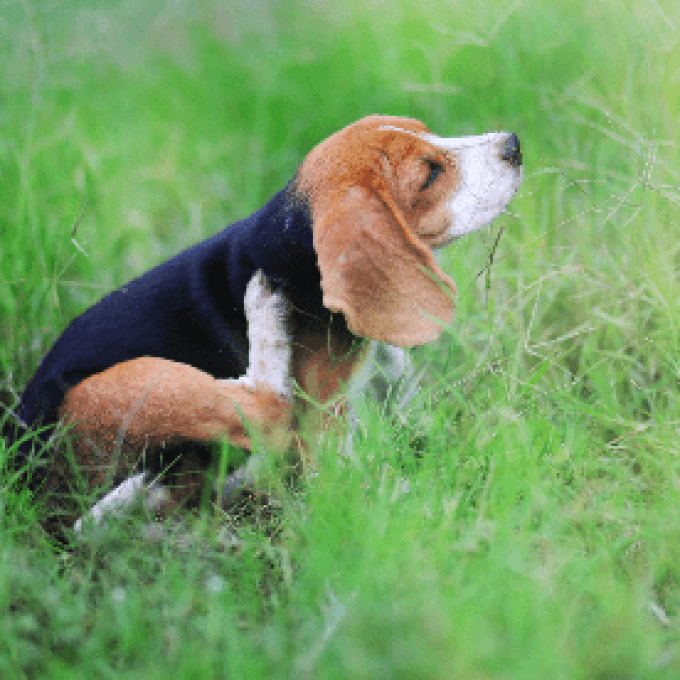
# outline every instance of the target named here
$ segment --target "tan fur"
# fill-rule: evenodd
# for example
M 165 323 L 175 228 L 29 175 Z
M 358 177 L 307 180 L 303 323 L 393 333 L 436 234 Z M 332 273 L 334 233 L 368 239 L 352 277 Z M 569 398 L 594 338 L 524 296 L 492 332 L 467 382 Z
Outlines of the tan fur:
M 355 373 L 360 369 L 368 355 L 368 343 L 357 338 L 342 337 L 325 332 L 315 322 L 311 321 L 303 327 L 299 328 L 293 344 L 293 377 L 304 396 L 296 398 L 295 409 L 298 426 L 304 424 L 305 429 L 312 432 L 318 432 L 342 425 L 343 421 L 335 418 L 343 413 L 346 389 Z M 305 467 L 315 468 L 314 462 L 310 457 L 309 447 L 298 439 L 298 445 Z
M 408 119 L 383 116 L 371 116 L 345 128 L 317 146 L 307 157 L 300 170 L 299 187 L 312 206 L 314 245 L 318 256 L 325 307 L 344 314 L 352 331 L 358 335 L 402 346 L 423 344 L 436 338 L 453 315 L 456 290 L 453 281 L 440 269 L 428 247 L 448 225 L 444 199 L 455 190 L 458 180 L 455 162 L 430 144 L 416 137 L 382 127 L 393 126 L 416 132 L 428 132 L 422 123 Z M 445 166 L 444 179 L 423 196 L 419 189 L 427 178 L 428 166 L 424 159 L 435 158 Z
M 191 366 L 159 358 L 143 357 L 118 364 L 86 379 L 68 391 L 60 409 L 60 417 L 69 425 L 74 461 L 85 482 L 86 492 L 116 483 L 134 473 L 147 454 L 161 460 L 163 451 L 178 444 L 226 440 L 249 450 L 251 443 L 247 427 L 258 428 L 269 448 L 282 451 L 287 449 L 292 439 L 291 420 L 293 411 L 291 402 L 264 385 L 253 388 L 242 383 L 218 380 Z M 204 485 L 203 474 L 209 466 L 197 459 L 187 446 L 174 470 L 169 510 L 190 497 L 197 499 Z M 51 486 L 62 488 L 69 473 L 67 463 L 59 455 L 53 470 Z M 168 455 L 167 466 L 175 463 Z M 69 524 L 78 513 L 68 517 Z
M 95 457 L 97 450 L 109 451 L 124 441 L 128 447 L 138 451 L 188 441 L 216 440 L 224 436 L 238 446 L 249 446 L 249 436 L 239 410 L 248 423 L 260 428 L 265 436 L 275 439 L 279 445 L 285 446 L 291 415 L 291 403 L 264 385 L 253 388 L 241 383 L 217 380 L 208 374 L 190 366 L 159 358 L 143 357 L 118 364 L 101 373 L 93 375 L 68 391 L 60 410 L 60 416 L 74 423 L 73 433 L 82 448 L 87 447 Z

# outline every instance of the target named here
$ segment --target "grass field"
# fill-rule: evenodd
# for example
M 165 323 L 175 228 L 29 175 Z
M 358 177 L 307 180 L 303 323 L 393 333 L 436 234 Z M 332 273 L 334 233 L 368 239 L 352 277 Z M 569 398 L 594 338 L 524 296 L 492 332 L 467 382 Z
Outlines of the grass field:
M 457 318 L 439 342 L 413 354 L 428 376 L 413 410 L 391 419 L 375 403 L 364 406 L 364 431 L 351 461 L 338 455 L 340 443 L 327 440 L 319 452 L 319 474 L 285 497 L 274 522 L 249 519 L 231 526 L 241 540 L 235 548 L 223 540 L 225 519 L 205 511 L 188 539 L 171 534 L 151 543 L 124 521 L 61 552 L 36 527 L 39 505 L 8 470 L 2 477 L 0 536 L 0 678 L 100 678 L 308 677 L 321 678 L 680 678 L 680 338 L 678 208 L 680 201 L 680 16 L 675 3 L 556 1 L 404 2 L 280 3 L 264 0 L 228 6 L 216 0 L 136 3 L 4 0 L 0 5 L 0 378 L 8 395 L 19 394 L 41 358 L 71 319 L 112 288 L 260 206 L 287 181 L 312 145 L 362 115 L 377 112 L 421 118 L 439 135 L 455 136 L 504 129 L 520 135 L 526 180 L 505 214 L 490 227 L 450 246 L 443 263 L 460 288 Z

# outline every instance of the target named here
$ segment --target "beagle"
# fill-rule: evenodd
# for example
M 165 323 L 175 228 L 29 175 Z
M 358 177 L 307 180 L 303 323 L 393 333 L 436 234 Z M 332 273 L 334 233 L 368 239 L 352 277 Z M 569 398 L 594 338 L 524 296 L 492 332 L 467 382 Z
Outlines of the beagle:
M 173 486 L 159 494 L 172 506 L 200 495 L 211 460 L 211 443 L 224 439 L 249 451 L 254 435 L 278 450 L 294 449 L 302 417 L 311 418 L 314 428 L 323 427 L 322 407 L 339 406 L 349 381 L 366 356 L 368 339 L 406 348 L 435 340 L 454 314 L 455 284 L 436 262 L 432 251 L 490 222 L 502 212 L 522 181 L 522 158 L 517 135 L 502 132 L 461 138 L 438 138 L 416 119 L 372 115 L 344 128 L 316 146 L 303 161 L 294 179 L 261 209 L 112 292 L 72 322 L 44 358 L 20 400 L 17 414 L 26 427 L 47 425 L 45 437 L 59 420 L 70 427 L 70 455 L 56 453 L 43 472 L 47 491 L 66 493 L 73 483 L 74 463 L 88 490 L 120 485 L 88 513 L 96 520 L 110 509 L 130 504 L 151 477 L 174 474 Z

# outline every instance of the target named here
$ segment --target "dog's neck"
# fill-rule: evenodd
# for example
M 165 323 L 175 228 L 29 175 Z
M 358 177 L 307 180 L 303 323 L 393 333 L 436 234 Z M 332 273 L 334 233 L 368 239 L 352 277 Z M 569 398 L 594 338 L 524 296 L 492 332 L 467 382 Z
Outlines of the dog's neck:
M 345 339 L 346 343 L 353 344 L 354 337 L 347 327 L 344 316 L 339 313 L 333 313 L 324 307 L 320 272 L 316 253 L 313 243 L 312 218 L 308 203 L 297 191 L 295 178 L 249 218 L 228 228 L 243 230 L 238 235 L 235 231 L 232 235 L 246 247 L 239 248 L 239 266 L 234 270 L 247 272 L 246 277 L 239 276 L 239 284 L 232 280 L 232 288 L 245 285 L 254 272 L 261 269 L 275 289 L 281 286 L 293 309 L 292 330 L 295 335 L 309 333 L 314 326 L 317 333 L 321 328 L 331 330 L 336 337 Z
M 308 205 L 296 190 L 294 179 L 284 189 L 280 191 L 250 217 L 229 227 L 238 252 L 238 267 L 232 267 L 232 273 L 240 271 L 239 281 L 231 281 L 232 289 L 236 288 L 236 297 L 241 299 L 245 293 L 245 286 L 255 271 L 261 269 L 274 288 L 282 287 L 294 309 L 303 314 L 327 322 L 331 322 L 331 312 L 324 307 L 319 267 L 313 243 L 312 219 Z
M 255 269 L 261 269 L 275 288 L 282 286 L 291 303 L 307 312 L 318 315 L 323 313 L 320 273 L 314 248 L 311 215 L 306 202 L 297 194 L 294 179 L 264 206 L 253 215 L 249 222 L 251 233 L 249 253 L 245 256 L 252 262 Z

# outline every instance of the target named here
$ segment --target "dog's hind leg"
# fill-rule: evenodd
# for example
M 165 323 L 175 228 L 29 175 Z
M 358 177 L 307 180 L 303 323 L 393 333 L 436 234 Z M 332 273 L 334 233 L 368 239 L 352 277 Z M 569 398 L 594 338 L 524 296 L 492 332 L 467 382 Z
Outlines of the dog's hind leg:
M 214 442 L 223 439 L 248 450 L 251 444 L 248 428 L 257 428 L 265 443 L 279 449 L 286 449 L 292 436 L 290 429 L 292 414 L 291 339 L 287 330 L 288 303 L 280 291 L 272 292 L 263 274 L 258 271 L 248 285 L 245 300 L 245 310 L 248 323 L 249 365 L 245 375 L 237 379 L 219 380 L 193 367 L 158 358 L 144 357 L 119 364 L 82 382 L 67 393 L 61 411 L 62 418 L 75 424 L 72 430 L 75 459 L 92 487 L 110 478 L 133 473 L 142 455 L 163 450 L 167 445 Z M 131 475 L 103 498 L 82 518 L 75 523 L 75 529 L 80 532 L 84 521 L 92 520 L 97 523 L 108 514 L 115 514 L 137 502 L 142 494 L 154 491 L 153 508 L 167 500 L 160 484 L 146 485 L 148 472 Z M 193 482 L 187 484 L 187 495 L 202 487 L 202 476 L 193 474 Z M 172 487 L 170 507 L 182 499 L 182 486 Z

